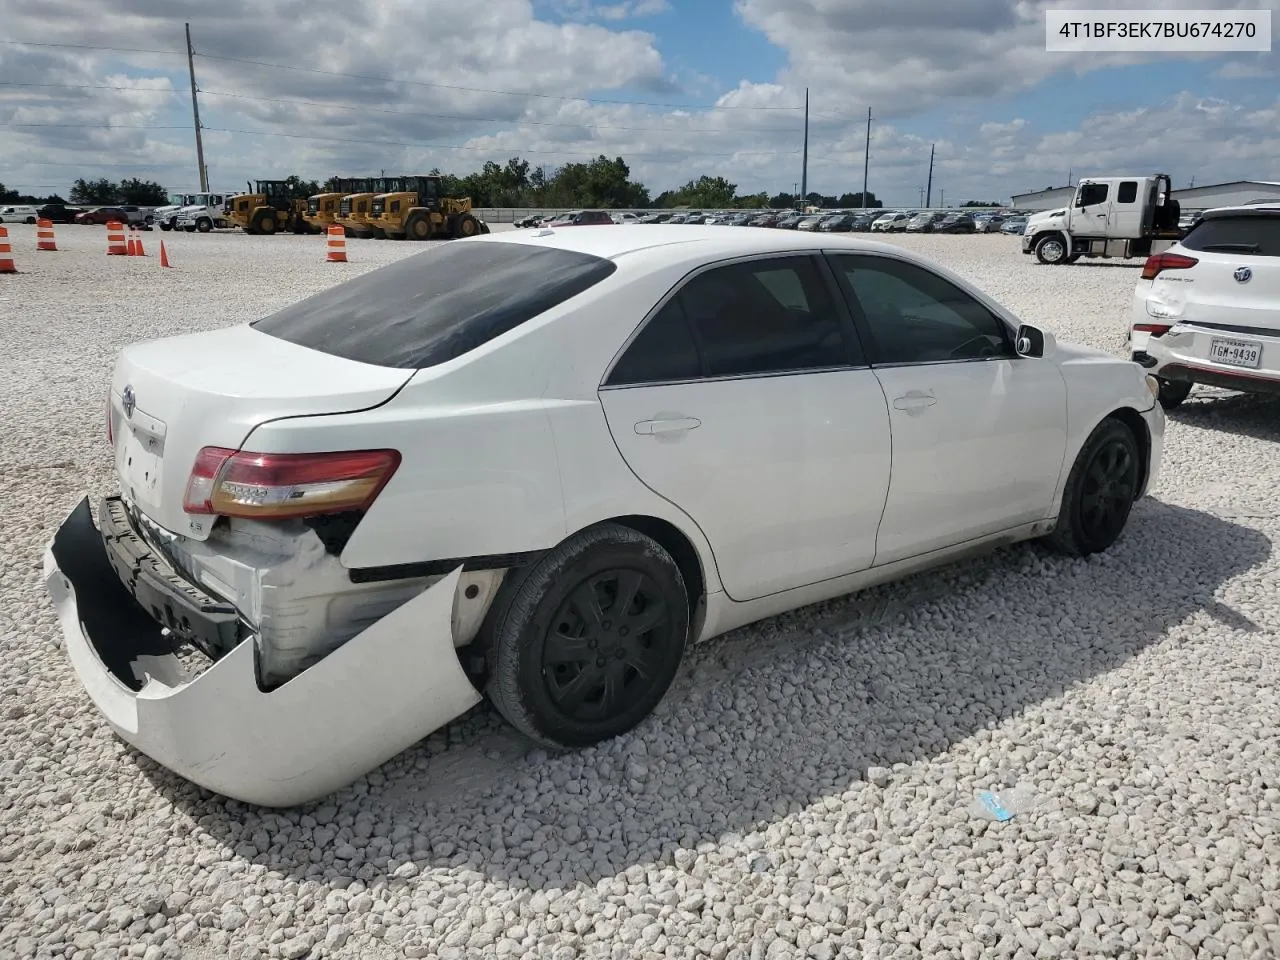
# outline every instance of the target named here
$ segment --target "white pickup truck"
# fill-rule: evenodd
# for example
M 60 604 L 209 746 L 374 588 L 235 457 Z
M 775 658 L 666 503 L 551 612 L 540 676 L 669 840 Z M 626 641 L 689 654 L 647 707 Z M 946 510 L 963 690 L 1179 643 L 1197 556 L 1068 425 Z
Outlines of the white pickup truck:
M 1034 254 L 1042 264 L 1072 263 L 1081 257 L 1100 258 L 1144 258 L 1165 250 L 1184 235 L 1185 230 L 1179 226 L 1179 205 L 1171 196 L 1171 180 L 1165 173 L 1142 177 L 1089 178 L 1081 180 L 1071 204 L 1066 207 L 1033 215 L 1029 218 L 1022 237 L 1022 254 Z

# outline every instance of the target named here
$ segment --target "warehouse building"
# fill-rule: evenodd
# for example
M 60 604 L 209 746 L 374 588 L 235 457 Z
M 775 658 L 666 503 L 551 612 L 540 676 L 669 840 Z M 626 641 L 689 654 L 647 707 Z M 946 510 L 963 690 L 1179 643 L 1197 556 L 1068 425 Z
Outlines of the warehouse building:
M 1273 201 L 1280 200 L 1280 182 L 1249 180 L 1242 180 L 1173 190 L 1173 195 L 1182 210 L 1199 210 L 1226 206 L 1243 205 L 1260 200 Z
M 1073 186 L 1050 187 L 1040 191 L 1012 195 L 1012 207 L 1018 210 L 1039 211 L 1052 209 L 1064 206 L 1070 203 L 1074 196 L 1076 188 Z
M 1241 180 L 1173 190 L 1173 196 L 1178 202 L 1182 210 L 1201 210 L 1217 207 L 1247 204 L 1258 201 L 1280 201 L 1280 182 L 1252 180 Z M 1070 204 L 1075 194 L 1076 186 L 1062 186 L 1029 193 L 1012 195 L 1012 207 L 1022 210 L 1049 210 Z

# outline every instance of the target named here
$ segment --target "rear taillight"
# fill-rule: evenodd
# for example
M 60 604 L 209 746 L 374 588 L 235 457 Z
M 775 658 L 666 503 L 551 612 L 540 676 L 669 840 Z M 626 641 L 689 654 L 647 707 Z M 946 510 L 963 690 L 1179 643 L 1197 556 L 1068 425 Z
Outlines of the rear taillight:
M 185 512 L 255 519 L 274 519 L 304 517 L 368 508 L 400 465 L 400 454 L 393 450 L 356 451 L 310 454 L 263 454 L 206 446 L 197 454 L 184 497 Z
M 1198 263 L 1198 259 L 1179 254 L 1167 253 L 1162 253 L 1151 256 L 1146 260 L 1141 275 L 1142 280 L 1153 280 L 1162 272 L 1166 270 L 1187 269 L 1194 266 Z
M 1145 332 L 1155 337 L 1161 337 L 1170 330 L 1172 326 L 1171 324 L 1143 323 L 1135 323 L 1132 328 L 1134 332 Z

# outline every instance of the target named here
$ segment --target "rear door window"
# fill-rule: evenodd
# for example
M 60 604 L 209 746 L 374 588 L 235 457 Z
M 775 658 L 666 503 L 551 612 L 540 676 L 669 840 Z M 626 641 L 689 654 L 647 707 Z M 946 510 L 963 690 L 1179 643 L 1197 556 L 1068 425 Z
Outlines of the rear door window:
M 1247 215 L 1218 217 L 1200 221 L 1181 242 L 1181 246 L 1191 251 L 1234 253 L 1268 257 L 1280 257 L 1280 216 L 1274 215 Z
M 491 242 L 469 243 L 458 242 L 414 255 L 301 301 L 252 324 L 259 331 L 299 345 L 358 362 L 403 369 L 422 369 L 459 357 L 598 284 L 616 271 L 615 262 L 578 252 L 516 243 Z

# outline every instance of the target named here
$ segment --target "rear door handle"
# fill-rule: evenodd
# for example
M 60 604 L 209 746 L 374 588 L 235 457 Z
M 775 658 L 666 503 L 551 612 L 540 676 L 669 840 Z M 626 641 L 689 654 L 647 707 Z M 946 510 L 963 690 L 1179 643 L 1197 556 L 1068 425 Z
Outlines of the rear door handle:
M 912 390 L 904 395 L 894 399 L 893 403 L 894 409 L 910 412 L 918 412 L 937 403 L 936 398 L 931 394 L 916 390 Z
M 655 435 L 682 432 L 697 428 L 701 423 L 700 419 L 689 417 L 681 418 L 659 419 L 637 422 L 634 427 L 636 434 L 641 435 Z

